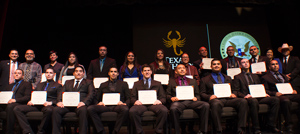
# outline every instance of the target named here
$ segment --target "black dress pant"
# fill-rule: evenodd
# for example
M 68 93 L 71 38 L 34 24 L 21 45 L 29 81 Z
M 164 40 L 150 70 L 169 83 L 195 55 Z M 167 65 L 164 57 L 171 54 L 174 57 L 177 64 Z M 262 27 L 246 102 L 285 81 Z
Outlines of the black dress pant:
M 156 119 L 155 132 L 158 133 L 162 133 L 163 131 L 163 127 L 167 120 L 168 113 L 168 109 L 163 105 L 162 104 L 158 105 L 148 105 L 150 106 L 142 105 L 135 105 L 130 108 L 129 112 L 129 116 L 131 123 L 132 127 L 135 127 L 135 132 L 132 133 L 143 134 L 144 134 L 144 132 L 142 128 L 141 116 L 142 116 L 144 112 L 148 110 L 153 112 L 155 113 L 157 117 Z
M 88 129 L 87 109 L 87 106 L 81 106 L 80 108 L 72 107 L 63 107 L 65 108 L 55 107 L 53 108 L 52 119 L 52 127 L 53 125 L 52 133 L 55 134 L 59 134 L 61 133 L 60 129 L 63 116 L 67 113 L 70 112 L 75 112 L 79 118 L 79 134 L 86 134 Z
M 19 105 L 14 108 L 14 112 L 16 117 L 18 120 L 19 124 L 22 129 L 24 134 L 29 133 L 35 134 L 34 133 L 26 117 L 26 113 L 34 111 L 39 111 L 43 112 L 43 116 L 41 122 L 41 123 L 38 127 L 38 134 L 42 134 L 47 132 L 48 129 L 52 129 L 48 126 L 51 125 L 51 121 L 53 106 L 47 106 L 45 107 L 41 105 L 42 106 L 35 106 L 23 105 Z
M 259 122 L 258 118 L 259 104 L 267 104 L 270 108 L 270 112 L 268 114 L 268 118 L 267 125 L 273 127 L 275 127 L 277 116 L 278 118 L 278 113 L 280 106 L 279 99 L 275 97 L 266 97 L 264 98 L 249 98 L 247 99 L 249 106 L 249 113 L 252 120 L 252 125 L 255 130 L 259 130 L 260 128 Z
M 239 129 L 246 127 L 246 123 L 248 112 L 248 103 L 246 99 L 242 98 L 229 98 L 227 99 L 213 99 L 209 101 L 209 103 L 211 107 L 211 113 L 213 124 L 215 125 L 216 129 L 216 131 L 222 131 L 221 120 L 222 109 L 224 106 L 227 107 L 234 107 L 238 114 L 238 118 L 237 127 Z
M 291 124 L 292 126 L 291 113 L 291 108 L 292 104 L 290 103 L 294 102 L 297 102 L 300 106 L 300 94 L 293 94 L 289 95 L 283 95 L 278 97 L 280 100 L 280 110 L 281 110 L 283 115 L 285 119 L 286 126 L 290 127 Z M 299 114 L 298 115 L 299 117 Z
M 104 129 L 103 125 L 101 121 L 101 113 L 113 111 L 118 113 L 117 115 L 117 119 L 115 124 L 114 129 L 112 133 L 118 133 L 120 129 L 121 128 L 123 123 L 127 120 L 128 120 L 128 115 L 129 109 L 127 105 L 109 106 L 92 105 L 87 108 L 88 113 L 92 120 L 97 131 L 97 133 L 101 133 L 99 132 L 104 131 Z
M 22 104 L 16 103 L 12 103 L 10 104 L 5 105 L 7 104 L 5 104 L 1 105 L 1 109 L 3 110 L 4 108 L 6 112 L 6 134 L 13 134 L 14 132 L 15 119 L 15 115 L 13 109 L 17 106 Z
M 200 125 L 199 130 L 201 130 L 203 132 L 207 132 L 208 122 L 209 113 L 210 107 L 208 103 L 207 102 L 199 101 L 179 101 L 171 103 L 170 112 L 172 122 L 174 125 L 175 133 L 178 134 L 180 133 L 180 121 L 179 119 L 184 109 L 194 109 L 199 116 L 200 118 L 199 123 L 200 121 Z

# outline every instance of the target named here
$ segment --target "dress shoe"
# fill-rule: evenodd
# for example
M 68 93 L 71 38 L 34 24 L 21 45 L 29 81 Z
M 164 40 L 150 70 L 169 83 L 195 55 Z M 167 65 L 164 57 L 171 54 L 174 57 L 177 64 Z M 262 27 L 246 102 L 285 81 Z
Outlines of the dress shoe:
M 261 134 L 261 131 L 259 130 L 255 130 L 253 134 Z
M 268 127 L 268 131 L 272 132 L 273 133 L 281 133 L 282 134 L 284 132 L 280 130 L 275 127 Z

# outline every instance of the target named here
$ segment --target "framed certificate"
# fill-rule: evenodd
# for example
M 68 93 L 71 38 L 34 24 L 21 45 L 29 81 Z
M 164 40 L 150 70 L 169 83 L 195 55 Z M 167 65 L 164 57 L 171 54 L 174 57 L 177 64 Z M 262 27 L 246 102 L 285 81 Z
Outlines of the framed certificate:
M 154 80 L 161 82 L 161 84 L 166 85 L 168 85 L 169 81 L 169 74 L 154 74 Z
M 233 80 L 234 78 L 234 76 L 240 73 L 241 73 L 241 69 L 239 68 L 228 68 L 227 71 L 227 75 L 231 77 Z
M 265 88 L 263 84 L 255 84 L 251 85 L 247 85 L 249 86 L 249 90 L 250 94 L 252 97 L 253 98 L 259 98 L 266 97 L 266 93 Z
M 103 93 L 102 102 L 106 105 L 117 105 L 120 100 L 120 93 Z
M 157 94 L 156 90 L 139 90 L 138 93 L 138 100 L 144 105 L 154 104 L 154 103 L 157 99 Z
M 180 100 L 191 100 L 195 97 L 194 94 L 194 87 L 192 86 L 176 86 L 176 97 Z
M 41 82 L 46 82 L 47 81 L 45 73 L 42 73 L 41 80 Z M 55 82 L 56 78 L 56 73 L 54 73 L 54 77 L 53 79 Z
M 203 69 L 207 69 L 211 70 L 211 60 L 212 62 L 213 58 L 203 58 L 202 60 L 203 66 L 202 67 Z
M 0 104 L 7 104 L 10 99 L 12 98 L 13 92 L 14 91 L 0 91 Z
M 69 107 L 77 107 L 80 101 L 80 92 L 63 92 L 62 95 L 62 102 L 64 106 Z
M 35 105 L 43 105 L 47 100 L 47 91 L 32 91 L 31 96 L 31 102 Z
M 109 80 L 108 77 L 96 77 L 95 79 L 94 77 L 93 84 L 94 82 L 94 87 L 97 88 L 99 88 L 101 84 L 101 83 L 105 82 Z
M 129 87 L 129 89 L 132 89 L 134 84 L 134 82 L 139 81 L 139 78 L 137 77 L 133 78 L 124 78 L 123 81 L 127 82 L 127 83 Z
M 74 79 L 76 78 L 72 75 L 70 76 L 62 76 L 62 85 L 66 84 L 65 83 L 65 81 L 73 79 Z
M 265 62 L 259 62 L 257 63 L 252 63 L 251 65 L 251 69 L 252 73 L 256 74 L 254 73 L 258 72 L 266 72 L 267 68 L 266 70 L 266 66 Z
M 276 83 L 276 85 L 278 92 L 282 93 L 283 94 L 292 94 L 293 93 L 293 89 L 290 83 Z
M 213 84 L 214 95 L 215 95 L 219 98 L 229 98 L 232 93 L 231 91 L 231 87 L 229 83 L 225 83 L 221 84 Z

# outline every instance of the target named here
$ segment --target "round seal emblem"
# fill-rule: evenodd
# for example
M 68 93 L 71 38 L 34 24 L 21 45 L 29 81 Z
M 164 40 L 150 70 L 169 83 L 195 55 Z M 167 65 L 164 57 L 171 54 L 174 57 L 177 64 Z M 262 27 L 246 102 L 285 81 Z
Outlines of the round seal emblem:
M 235 31 L 226 35 L 221 42 L 220 47 L 220 53 L 222 58 L 226 58 L 227 56 L 227 52 L 226 54 L 227 47 L 231 46 L 234 48 L 235 52 L 234 56 L 242 58 L 250 59 L 251 57 L 249 49 L 252 46 L 256 46 L 259 50 L 259 55 L 261 54 L 259 45 L 255 39 L 249 34 L 245 32 L 239 31 Z

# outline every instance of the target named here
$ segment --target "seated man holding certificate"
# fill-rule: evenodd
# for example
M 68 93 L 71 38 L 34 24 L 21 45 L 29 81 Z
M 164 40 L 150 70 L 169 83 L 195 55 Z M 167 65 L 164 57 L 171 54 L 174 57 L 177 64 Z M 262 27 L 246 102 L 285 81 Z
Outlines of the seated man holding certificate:
M 38 128 L 38 132 L 36 133 L 41 134 L 46 133 L 50 129 L 52 129 L 48 127 L 51 126 L 52 110 L 55 105 L 56 105 L 57 99 L 57 95 L 60 91 L 62 87 L 59 83 L 55 82 L 53 79 L 55 75 L 54 70 L 51 68 L 47 68 L 45 74 L 47 81 L 38 84 L 36 89 L 34 90 L 32 94 L 35 93 L 42 93 L 40 94 L 36 94 L 40 97 L 33 98 L 34 96 L 33 94 L 31 98 L 31 99 L 32 100 L 27 103 L 27 105 L 20 105 L 15 107 L 14 110 L 15 115 L 18 120 L 20 126 L 25 134 L 30 133 L 34 133 L 30 126 L 30 125 L 26 117 L 26 113 L 33 111 L 42 111 L 43 113 L 43 117 L 41 121 L 41 123 Z M 38 101 L 42 101 L 43 104 L 36 102 Z
M 166 104 L 166 95 L 164 90 L 160 82 L 151 79 L 152 72 L 151 67 L 146 64 L 141 67 L 142 71 L 143 79 L 139 81 L 135 82 L 131 93 L 131 103 L 134 105 L 130 108 L 129 113 L 129 115 L 131 123 L 131 125 L 136 129 L 132 132 L 135 133 L 140 134 L 144 133 L 142 126 L 141 117 L 145 111 L 151 111 L 155 113 L 157 117 L 156 119 L 155 132 L 156 133 L 163 133 L 163 127 L 167 120 L 168 113 L 168 109 L 162 104 Z
M 30 96 L 32 89 L 32 84 L 23 80 L 24 76 L 24 72 L 20 69 L 18 69 L 14 72 L 14 76 L 15 82 L 13 83 L 8 85 L 3 91 L 9 91 L 13 92 L 9 95 L 13 96 L 8 100 L 7 105 L 3 105 L 3 104 L 0 105 L 0 109 L 5 109 L 6 113 L 6 122 L 7 120 L 6 127 L 6 132 L 7 134 L 11 134 L 14 133 L 15 114 L 14 114 L 13 110 L 16 106 L 20 105 L 25 104 L 30 100 Z M 5 97 L 0 97 L 0 99 L 3 99 Z
M 290 109 L 291 111 L 291 102 L 298 102 L 299 105 L 300 103 L 300 94 L 297 94 L 297 91 L 292 89 L 291 88 L 290 84 L 288 84 L 281 88 L 278 88 L 278 84 L 288 83 L 289 82 L 287 77 L 284 75 L 278 72 L 279 68 L 278 62 L 276 60 L 272 60 L 269 65 L 269 71 L 262 77 L 262 81 L 265 86 L 266 90 L 266 91 L 269 95 L 278 97 L 280 100 L 280 111 L 281 109 L 283 116 L 284 114 L 285 124 L 286 130 L 290 133 L 292 133 L 292 123 Z M 290 89 L 289 92 L 286 92 L 287 89 Z
M 128 107 L 130 103 L 130 92 L 128 88 L 128 84 L 127 83 L 117 79 L 119 74 L 117 68 L 115 67 L 111 67 L 108 73 L 109 77 L 109 81 L 102 83 L 99 89 L 96 94 L 96 98 L 98 103 L 97 105 L 92 105 L 88 107 L 88 112 L 94 124 L 95 128 L 97 131 L 97 133 L 106 133 L 103 131 L 105 131 L 102 123 L 100 117 L 101 113 L 112 111 L 116 112 L 118 113 L 116 122 L 112 133 L 114 134 L 118 133 L 123 124 L 127 119 L 128 121 L 128 113 L 129 109 Z
M 207 131 L 209 112 L 209 105 L 207 102 L 201 101 L 200 100 L 199 90 L 198 85 L 195 79 L 190 79 L 185 76 L 186 74 L 186 66 L 182 64 L 180 64 L 175 68 L 175 73 L 178 77 L 175 79 L 170 79 L 167 90 L 167 99 L 171 101 L 170 113 L 172 121 L 174 125 L 175 131 L 176 134 L 180 134 L 180 129 L 179 118 L 184 109 L 194 109 L 199 116 L 200 118 L 199 123 L 200 121 L 200 130 L 204 133 L 208 132 Z
M 83 66 L 76 66 L 74 71 L 73 74 L 75 78 L 71 80 L 67 80 L 62 88 L 61 92 L 58 95 L 57 103 L 57 107 L 53 108 L 52 121 L 53 130 L 52 131 L 53 134 L 57 134 L 61 133 L 60 130 L 62 119 L 62 118 L 66 113 L 71 112 L 76 112 L 76 113 L 79 118 L 79 134 L 86 134 L 88 129 L 87 108 L 91 103 L 92 105 L 93 99 L 94 87 L 92 81 L 83 78 L 85 73 L 84 70 Z
M 265 90 L 260 94 L 264 94 L 260 97 L 257 97 L 253 96 L 252 92 L 250 92 L 249 85 L 257 84 L 261 84 L 261 82 L 258 76 L 259 75 L 253 74 L 251 73 L 249 67 L 250 69 L 250 64 L 248 59 L 242 59 L 241 62 L 242 73 L 235 75 L 232 86 L 232 87 L 235 93 L 236 91 L 237 96 L 241 98 L 245 98 L 248 102 L 250 111 L 249 111 L 250 116 L 252 120 L 252 125 L 254 134 L 261 134 L 258 116 L 259 106 L 259 104 L 266 104 L 270 107 L 270 111 L 268 115 L 267 122 L 268 127 L 269 131 L 274 132 L 279 132 L 281 131 L 276 128 L 276 120 L 278 116 L 279 104 L 279 99 L 275 97 L 270 97 L 267 93 L 266 95 Z M 258 90 L 257 88 L 256 91 Z
M 230 85 L 229 85 L 232 81 L 230 77 L 222 73 L 221 72 L 222 67 L 221 63 L 219 59 L 213 59 L 211 62 L 212 73 L 209 75 L 201 79 L 200 84 L 200 93 L 201 99 L 206 101 L 209 102 L 211 109 L 212 118 L 212 122 L 213 122 L 217 133 L 222 133 L 221 116 L 223 106 L 227 107 L 231 107 L 235 108 L 238 113 L 237 132 L 238 133 L 244 133 L 244 130 L 246 126 L 246 121 L 248 113 L 248 104 L 246 100 L 242 98 L 237 98 L 236 95 L 231 93 Z M 217 97 L 223 94 L 225 94 L 225 96 L 219 97 Z M 214 88 L 215 86 L 219 88 Z M 227 84 L 222 84 L 222 83 L 226 83 Z M 214 91 L 218 90 L 218 92 Z

